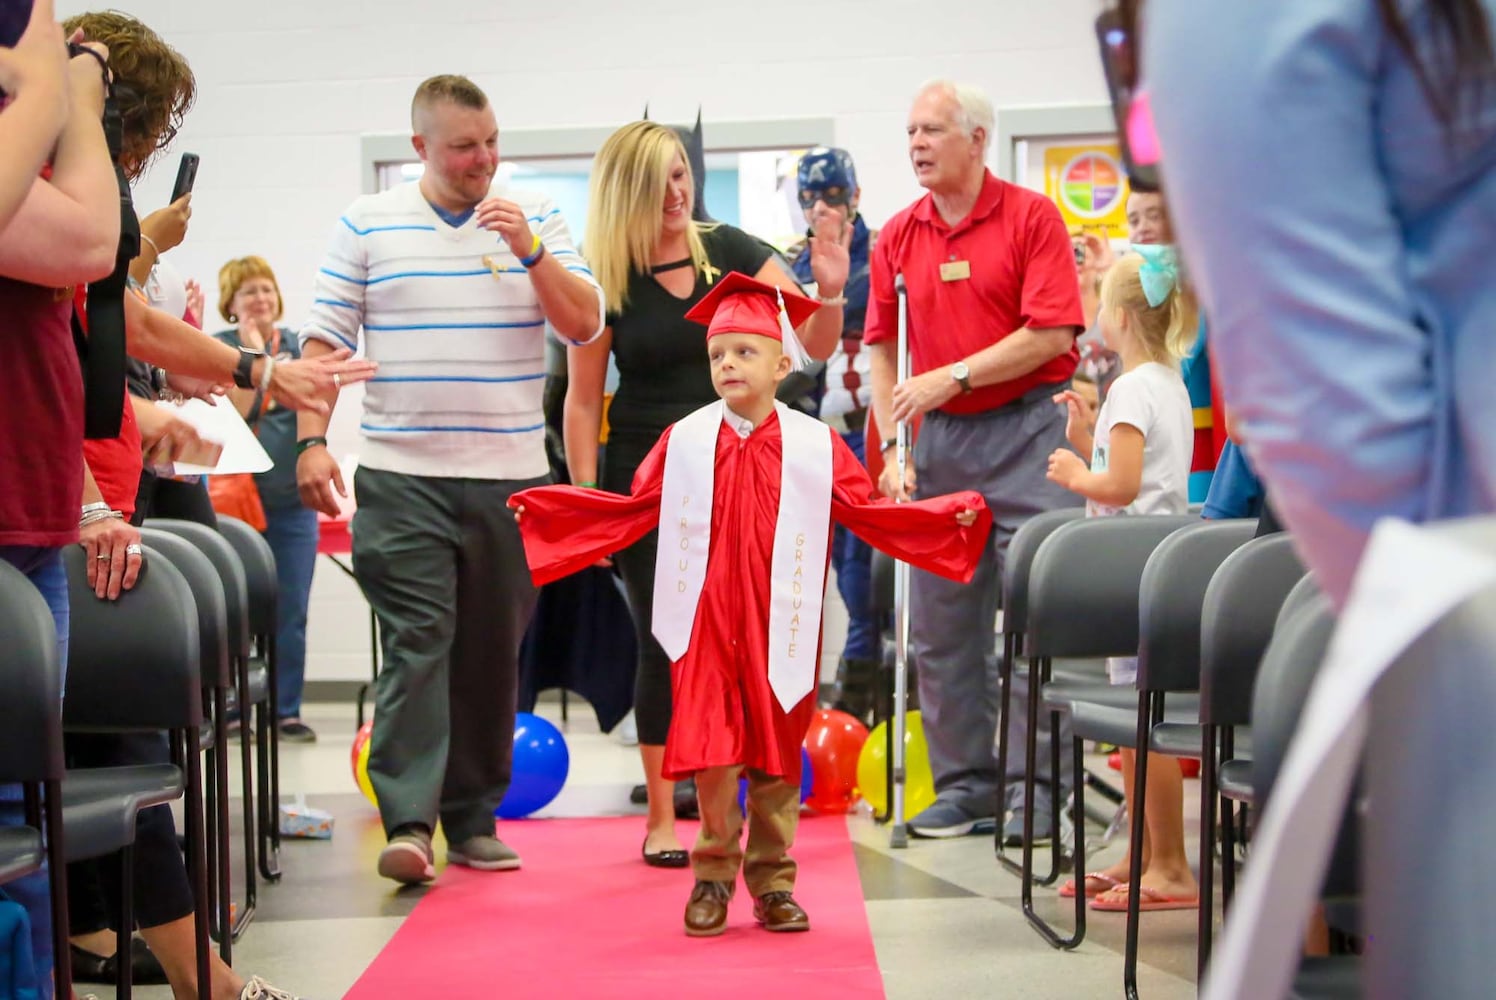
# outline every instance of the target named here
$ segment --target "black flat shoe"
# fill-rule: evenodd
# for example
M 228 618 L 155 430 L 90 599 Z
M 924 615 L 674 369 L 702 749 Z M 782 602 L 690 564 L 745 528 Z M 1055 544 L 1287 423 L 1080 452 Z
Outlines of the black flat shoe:
M 117 982 L 118 976 L 115 956 L 102 957 L 75 945 L 70 945 L 70 957 L 74 981 L 110 984 Z M 131 944 L 132 982 L 137 985 L 167 985 L 168 980 L 159 961 L 140 938 L 135 937 Z
M 647 836 L 641 847 L 641 854 L 646 864 L 653 867 L 680 869 L 688 867 L 689 863 L 689 852 L 683 849 L 671 849 L 653 853 L 647 852 Z

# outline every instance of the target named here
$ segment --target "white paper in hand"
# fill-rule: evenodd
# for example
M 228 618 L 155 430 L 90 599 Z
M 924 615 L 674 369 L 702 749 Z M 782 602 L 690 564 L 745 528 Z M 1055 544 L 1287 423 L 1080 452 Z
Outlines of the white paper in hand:
M 274 464 L 252 430 L 227 399 L 221 399 L 216 406 L 195 398 L 179 404 L 162 401 L 157 404 L 169 409 L 174 416 L 193 426 L 202 438 L 222 444 L 223 450 L 217 464 L 210 467 L 175 462 L 173 470 L 176 475 L 259 473 L 268 471 Z

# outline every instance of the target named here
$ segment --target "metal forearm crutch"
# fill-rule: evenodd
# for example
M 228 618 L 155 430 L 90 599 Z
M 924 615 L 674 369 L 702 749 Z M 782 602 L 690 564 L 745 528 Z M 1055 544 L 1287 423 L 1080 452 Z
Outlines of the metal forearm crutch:
M 896 561 L 894 568 L 895 651 L 894 700 L 890 729 L 891 749 L 890 811 L 892 820 L 890 848 L 907 848 L 908 838 L 905 810 L 906 775 L 905 738 L 907 706 L 910 566 L 905 561 Z M 894 284 L 898 302 L 897 365 L 896 385 L 910 378 L 908 343 L 908 310 L 906 286 L 902 274 L 896 274 Z M 906 482 L 908 447 L 911 429 L 907 420 L 900 419 L 895 422 L 896 470 L 900 487 Z

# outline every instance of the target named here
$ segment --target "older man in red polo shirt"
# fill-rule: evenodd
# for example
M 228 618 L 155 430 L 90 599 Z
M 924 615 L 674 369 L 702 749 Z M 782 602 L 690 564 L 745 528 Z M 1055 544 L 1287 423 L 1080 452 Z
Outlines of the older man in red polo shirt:
M 992 104 L 976 88 L 936 80 L 918 92 L 908 119 L 909 152 L 918 182 L 929 192 L 886 224 L 873 254 L 865 343 L 870 350 L 873 401 L 879 428 L 925 415 L 906 482 L 898 483 L 892 433 L 884 436 L 882 490 L 891 496 L 934 495 L 964 488 L 982 492 L 994 514 L 993 532 L 975 578 L 965 586 L 914 570 L 911 589 L 912 652 L 919 666 L 919 695 L 938 801 L 909 821 L 916 836 L 949 837 L 993 831 L 997 820 L 995 742 L 999 688 L 994 630 L 1005 547 L 1020 524 L 1034 513 L 1076 504 L 1078 499 L 1045 479 L 1047 455 L 1065 445 L 1063 411 L 1050 398 L 1068 384 L 1078 360 L 1074 339 L 1084 325 L 1071 245 L 1058 209 L 1041 194 L 998 180 L 984 165 L 993 129 Z M 896 385 L 898 320 L 894 278 L 902 273 L 907 287 L 912 378 Z M 1041 766 L 1035 838 L 1048 837 L 1048 807 L 1051 779 Z M 1023 756 L 1010 753 L 1009 805 L 1020 802 Z M 1025 713 L 1014 712 L 1009 731 L 1012 746 L 1023 746 Z M 1004 839 L 1017 843 L 1023 818 L 1015 813 Z M 1023 704 L 1024 685 L 1014 684 L 1015 704 Z

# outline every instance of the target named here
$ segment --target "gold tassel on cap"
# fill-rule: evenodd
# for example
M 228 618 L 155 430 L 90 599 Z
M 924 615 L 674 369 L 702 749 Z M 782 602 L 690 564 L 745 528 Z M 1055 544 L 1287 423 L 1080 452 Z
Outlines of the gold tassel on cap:
M 785 308 L 782 290 L 776 288 L 778 304 L 778 318 L 782 335 L 784 353 L 791 359 L 792 371 L 802 371 L 810 365 L 811 359 L 795 332 Z

